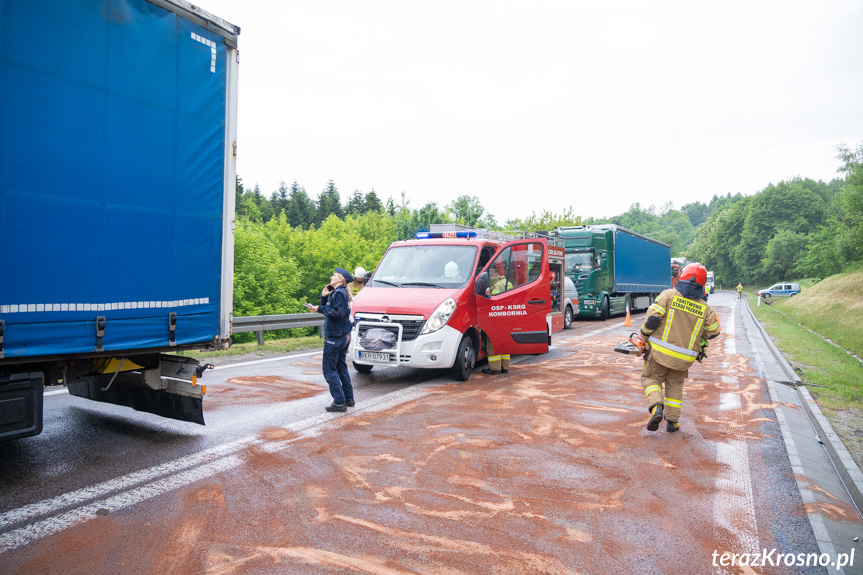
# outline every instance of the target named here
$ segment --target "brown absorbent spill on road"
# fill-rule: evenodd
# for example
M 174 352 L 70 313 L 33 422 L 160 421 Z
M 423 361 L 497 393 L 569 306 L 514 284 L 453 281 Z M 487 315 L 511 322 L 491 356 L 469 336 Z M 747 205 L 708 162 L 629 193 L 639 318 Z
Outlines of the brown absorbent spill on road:
M 758 412 L 770 406 L 758 404 L 757 381 L 744 361 L 731 367 L 740 381 L 733 391 L 722 381 L 721 353 L 707 360 L 716 365 L 694 367 L 686 389 L 680 433 L 646 432 L 648 413 L 640 381 L 641 361 L 610 352 L 620 337 L 608 335 L 582 340 L 572 356 L 515 367 L 508 376 L 483 377 L 477 372 L 468 382 L 443 386 L 414 401 L 377 413 L 361 413 L 339 419 L 318 435 L 293 442 L 293 436 L 272 429 L 261 432 L 264 443 L 247 450 L 239 467 L 177 492 L 69 530 L 53 539 L 75 538 L 101 551 L 46 558 L 57 550 L 47 548 L 39 568 L 67 573 L 154 573 L 228 575 L 260 573 L 471 574 L 712 573 L 711 552 L 735 547 L 734 535 L 716 529 L 714 515 L 715 479 L 727 470 L 716 458 L 716 442 L 759 439 Z M 233 378 L 231 393 L 243 397 L 278 393 L 290 399 L 324 391 L 319 387 L 273 378 Z M 740 410 L 720 410 L 719 393 L 739 392 Z M 268 442 L 284 443 L 282 450 L 267 450 Z
M 255 376 L 230 378 L 222 385 L 207 387 L 207 400 L 204 404 L 205 410 L 215 409 L 225 404 L 273 403 L 279 401 L 291 401 L 313 396 L 328 391 L 323 386 L 283 378 L 282 376 L 272 375 L 268 376 Z

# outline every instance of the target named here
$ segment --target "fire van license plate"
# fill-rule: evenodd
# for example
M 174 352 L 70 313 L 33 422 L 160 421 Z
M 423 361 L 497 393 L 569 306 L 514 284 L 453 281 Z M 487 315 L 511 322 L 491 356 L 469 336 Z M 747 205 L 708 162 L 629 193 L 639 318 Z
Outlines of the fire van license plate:
M 359 351 L 359 358 L 370 361 L 390 362 L 390 355 L 386 353 L 369 352 L 365 351 Z

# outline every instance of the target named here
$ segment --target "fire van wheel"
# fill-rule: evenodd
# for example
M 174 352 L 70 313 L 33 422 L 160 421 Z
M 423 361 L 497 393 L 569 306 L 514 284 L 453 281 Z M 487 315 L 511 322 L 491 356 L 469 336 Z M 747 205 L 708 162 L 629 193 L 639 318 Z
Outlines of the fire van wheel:
M 573 319 L 573 311 L 571 306 L 566 306 L 564 314 L 564 329 L 570 329 Z
M 354 368 L 357 372 L 362 373 L 368 373 L 372 371 L 373 366 L 369 365 L 358 364 L 354 362 L 352 362 Z
M 473 342 L 470 336 L 465 333 L 459 345 L 454 365 L 452 367 L 452 377 L 458 381 L 465 381 L 469 379 L 471 375 L 474 362 L 475 354 L 473 346 Z

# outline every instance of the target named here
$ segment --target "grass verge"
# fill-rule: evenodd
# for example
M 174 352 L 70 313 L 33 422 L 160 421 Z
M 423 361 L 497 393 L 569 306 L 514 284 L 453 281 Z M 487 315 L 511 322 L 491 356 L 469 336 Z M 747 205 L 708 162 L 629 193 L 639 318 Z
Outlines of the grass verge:
M 805 328 L 814 329 L 823 336 L 835 341 L 836 335 L 831 327 L 838 322 L 818 322 L 820 331 L 787 313 L 790 306 L 800 296 L 766 305 L 757 306 L 757 299 L 749 297 L 749 302 L 752 309 L 780 350 L 798 373 L 823 412 L 859 466 L 863 469 L 863 363 Z M 804 314 L 800 319 L 805 320 L 809 317 Z
M 783 307 L 786 302 L 757 306 L 755 301 L 751 301 L 750 305 L 758 318 L 806 384 L 816 384 L 819 389 L 810 391 L 818 400 L 820 406 L 830 409 L 857 408 L 863 410 L 863 364 L 833 345 L 802 327 L 797 319 L 785 313 Z

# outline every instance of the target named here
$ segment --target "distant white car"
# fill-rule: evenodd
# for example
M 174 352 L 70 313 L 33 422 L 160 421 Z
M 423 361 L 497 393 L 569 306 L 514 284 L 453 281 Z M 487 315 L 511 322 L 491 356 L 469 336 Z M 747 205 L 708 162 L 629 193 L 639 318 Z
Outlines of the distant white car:
M 569 329 L 575 316 L 577 316 L 579 309 L 579 296 L 576 288 L 573 282 L 570 278 L 565 276 L 564 279 L 565 284 L 564 287 L 564 329 Z
M 775 297 L 791 297 L 801 292 L 801 289 L 799 283 L 793 282 L 781 282 L 770 287 L 763 289 L 758 292 L 758 296 L 766 298 Z

